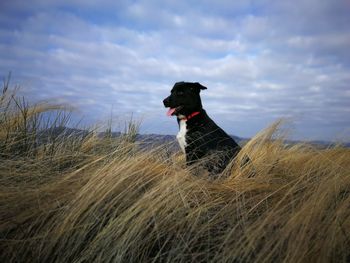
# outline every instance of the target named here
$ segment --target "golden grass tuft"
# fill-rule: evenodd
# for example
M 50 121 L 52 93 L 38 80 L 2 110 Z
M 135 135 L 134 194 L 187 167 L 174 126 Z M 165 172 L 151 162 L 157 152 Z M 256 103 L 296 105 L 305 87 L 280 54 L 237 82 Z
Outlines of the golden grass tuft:
M 280 122 L 276 123 L 260 133 L 246 144 L 234 163 L 216 180 L 209 179 L 201 171 L 185 168 L 184 160 L 176 153 L 168 157 L 165 145 L 146 150 L 138 147 L 138 143 L 125 136 L 118 138 L 100 138 L 92 132 L 84 137 L 62 136 L 35 144 L 40 126 L 25 126 L 22 119 L 11 120 L 23 115 L 19 109 L 2 107 L 0 126 L 2 131 L 0 138 L 0 232 L 1 262 L 350 262 L 350 149 L 338 146 L 321 149 L 306 144 L 286 145 L 280 130 Z M 27 124 L 53 108 L 49 105 L 40 109 L 40 114 L 30 114 L 26 120 Z M 252 162 L 241 169 L 237 163 L 248 154 Z

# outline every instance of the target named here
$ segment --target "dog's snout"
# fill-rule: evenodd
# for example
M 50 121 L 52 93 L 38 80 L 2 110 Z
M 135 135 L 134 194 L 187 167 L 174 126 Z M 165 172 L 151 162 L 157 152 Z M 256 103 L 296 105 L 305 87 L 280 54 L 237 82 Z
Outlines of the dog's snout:
M 169 107 L 170 105 L 169 106 L 170 102 L 170 97 L 168 97 L 164 99 L 163 102 L 163 103 L 165 107 Z

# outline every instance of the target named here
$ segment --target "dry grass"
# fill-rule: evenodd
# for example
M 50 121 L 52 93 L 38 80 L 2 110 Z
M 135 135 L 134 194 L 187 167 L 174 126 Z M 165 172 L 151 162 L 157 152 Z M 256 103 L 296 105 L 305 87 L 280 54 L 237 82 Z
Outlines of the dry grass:
M 339 146 L 321 150 L 307 145 L 286 146 L 279 132 L 279 122 L 259 134 L 245 145 L 238 159 L 248 154 L 253 162 L 241 170 L 236 164 L 226 171 L 221 179 L 211 181 L 203 175 L 193 176 L 191 171 L 184 168 L 183 158 L 167 154 L 165 146 L 142 152 L 133 140 L 133 134 L 118 138 L 98 138 L 93 132 L 83 137 L 55 135 L 38 144 L 40 127 L 53 128 L 65 123 L 60 106 L 43 105 L 31 107 L 22 100 L 21 104 L 6 91 L 1 98 L 0 137 L 0 230 L 1 262 L 334 262 L 350 262 L 350 150 Z M 57 115 L 49 124 L 42 116 L 50 112 Z

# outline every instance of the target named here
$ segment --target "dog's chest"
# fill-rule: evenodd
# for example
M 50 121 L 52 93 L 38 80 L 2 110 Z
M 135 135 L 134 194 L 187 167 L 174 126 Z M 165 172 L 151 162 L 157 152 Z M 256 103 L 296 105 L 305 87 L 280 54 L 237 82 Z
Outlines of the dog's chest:
M 185 149 L 187 145 L 186 141 L 187 125 L 185 120 L 180 120 L 179 126 L 179 131 L 176 137 L 177 137 L 178 142 L 182 151 L 185 153 L 186 153 Z

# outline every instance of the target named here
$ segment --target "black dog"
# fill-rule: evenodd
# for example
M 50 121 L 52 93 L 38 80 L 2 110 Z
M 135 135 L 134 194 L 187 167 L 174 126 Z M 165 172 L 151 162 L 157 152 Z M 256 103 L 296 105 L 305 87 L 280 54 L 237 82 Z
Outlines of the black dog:
M 200 91 L 207 89 L 199 83 L 183 82 L 177 82 L 171 90 L 171 95 L 163 100 L 164 106 L 169 108 L 167 115 L 170 116 L 176 115 L 179 126 L 179 131 L 177 138 L 181 148 L 185 152 L 187 165 L 190 165 L 208 156 L 208 160 L 204 165 L 210 174 L 217 174 L 222 172 L 228 164 L 238 153 L 241 149 L 239 145 L 214 122 L 206 113 L 202 106 L 200 95 Z

